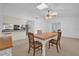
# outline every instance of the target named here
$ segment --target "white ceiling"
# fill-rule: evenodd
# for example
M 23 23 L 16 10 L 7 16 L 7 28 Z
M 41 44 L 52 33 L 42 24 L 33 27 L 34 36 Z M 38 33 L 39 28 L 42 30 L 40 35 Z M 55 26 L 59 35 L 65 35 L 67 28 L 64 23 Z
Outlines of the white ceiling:
M 42 17 L 46 15 L 47 14 L 47 10 L 49 9 L 40 10 L 35 7 L 41 3 L 4 3 L 3 5 L 3 9 L 4 13 L 3 11 L 4 15 L 10 15 L 20 17 L 24 17 L 28 16 L 33 17 Z M 66 17 L 72 16 L 70 17 L 77 16 L 79 15 L 79 10 L 78 12 L 79 8 L 79 3 L 48 3 L 50 4 L 45 3 L 50 7 L 51 5 L 52 10 L 58 12 L 59 14 L 59 16 L 66 16 L 64 17 L 68 16 Z

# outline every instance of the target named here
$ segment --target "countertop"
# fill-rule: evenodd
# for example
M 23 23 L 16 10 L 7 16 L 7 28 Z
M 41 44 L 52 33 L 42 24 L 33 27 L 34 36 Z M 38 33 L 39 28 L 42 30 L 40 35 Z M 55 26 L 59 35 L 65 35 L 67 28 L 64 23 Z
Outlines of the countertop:
M 12 36 L 7 34 L 8 35 L 0 37 L 0 50 L 2 50 L 10 48 L 13 46 L 12 41 Z

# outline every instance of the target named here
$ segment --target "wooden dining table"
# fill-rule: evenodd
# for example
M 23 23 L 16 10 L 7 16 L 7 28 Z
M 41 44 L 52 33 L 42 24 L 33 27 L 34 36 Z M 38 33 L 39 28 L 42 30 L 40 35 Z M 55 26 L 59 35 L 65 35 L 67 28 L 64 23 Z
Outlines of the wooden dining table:
M 42 55 L 45 56 L 46 54 L 46 43 L 52 39 L 56 38 L 57 34 L 56 32 L 44 32 L 46 33 L 36 34 L 34 36 L 38 41 L 42 43 L 43 47 L 43 50 Z

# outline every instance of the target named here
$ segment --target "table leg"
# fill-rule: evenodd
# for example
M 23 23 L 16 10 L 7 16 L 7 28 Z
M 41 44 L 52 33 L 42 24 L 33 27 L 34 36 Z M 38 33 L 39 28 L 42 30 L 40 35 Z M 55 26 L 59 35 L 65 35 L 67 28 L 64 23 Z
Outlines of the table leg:
M 46 52 L 45 49 L 46 51 L 45 46 L 46 48 L 46 43 L 44 41 L 43 44 L 43 51 L 42 55 L 45 56 Z

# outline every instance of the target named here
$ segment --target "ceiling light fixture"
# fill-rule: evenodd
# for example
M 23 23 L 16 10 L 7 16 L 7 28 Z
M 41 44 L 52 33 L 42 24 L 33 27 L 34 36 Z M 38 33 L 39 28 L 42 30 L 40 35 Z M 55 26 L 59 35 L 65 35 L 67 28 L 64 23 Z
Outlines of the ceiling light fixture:
M 57 12 L 53 12 L 51 7 L 53 7 L 48 5 L 49 4 L 42 3 L 35 8 L 38 8 L 40 10 L 42 10 L 48 8 L 49 9 L 46 16 L 45 15 L 45 19 L 52 19 L 52 18 L 57 16 L 59 14 Z
M 35 8 L 38 8 L 40 10 L 42 10 L 48 8 L 48 6 L 44 3 L 42 3 Z
M 57 16 L 59 14 L 56 12 L 51 11 L 53 10 L 48 10 L 48 13 L 45 17 L 45 19 L 52 19 L 52 18 Z

